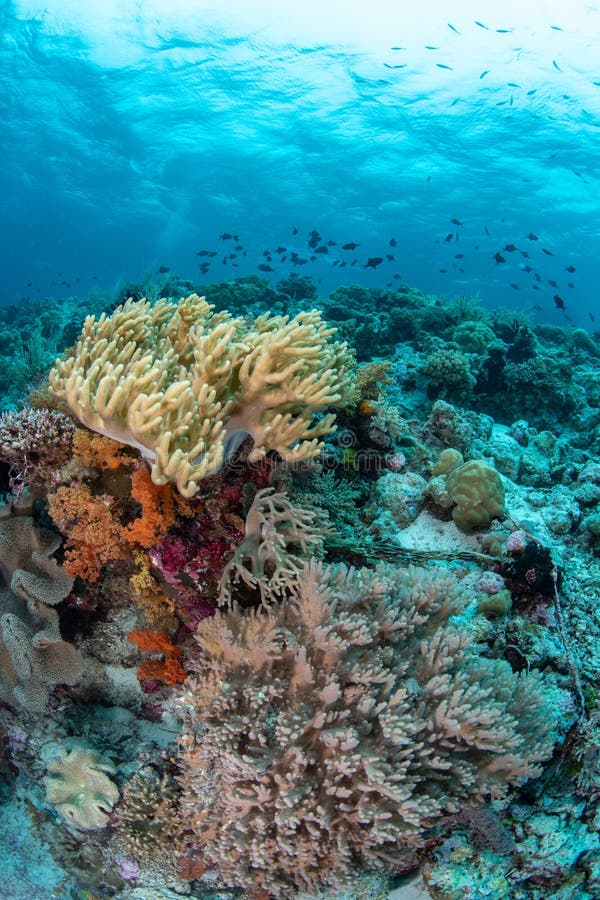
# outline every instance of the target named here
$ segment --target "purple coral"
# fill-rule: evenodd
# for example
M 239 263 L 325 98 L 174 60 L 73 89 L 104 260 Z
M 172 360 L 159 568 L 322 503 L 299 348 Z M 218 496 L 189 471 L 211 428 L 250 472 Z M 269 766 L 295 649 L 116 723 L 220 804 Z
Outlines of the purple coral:
M 22 410 L 5 412 L 0 415 L 0 459 L 10 466 L 9 479 L 10 490 L 19 498 L 26 486 L 39 485 L 48 482 L 54 474 L 71 456 L 75 426 L 71 419 L 59 412 L 46 409 L 23 408 Z

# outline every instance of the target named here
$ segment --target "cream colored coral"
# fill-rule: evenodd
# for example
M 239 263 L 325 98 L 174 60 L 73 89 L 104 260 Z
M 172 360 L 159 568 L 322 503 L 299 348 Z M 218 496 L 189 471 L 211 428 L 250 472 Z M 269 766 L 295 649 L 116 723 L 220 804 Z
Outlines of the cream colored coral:
M 73 414 L 89 428 L 138 449 L 152 465 L 152 480 L 159 485 L 172 481 L 186 498 L 194 495 L 203 476 L 219 470 L 248 434 L 255 440 L 251 460 L 255 461 L 274 449 L 287 461 L 313 457 L 322 448 L 321 438 L 335 429 L 333 413 L 317 416 L 323 410 L 350 402 L 353 390 L 353 357 L 346 344 L 330 340 L 335 330 L 324 323 L 316 309 L 290 318 L 265 314 L 251 323 L 225 312 L 217 313 L 205 299 L 193 294 L 177 303 L 163 299 L 154 304 L 130 299 L 110 316 L 88 317 L 75 349 L 56 362 L 50 374 L 51 391 L 66 401 Z
M 48 799 L 67 820 L 78 829 L 91 830 L 105 827 L 108 823 L 109 815 L 119 796 L 119 790 L 108 776 L 116 771 L 112 762 L 93 749 L 82 747 L 77 747 L 68 751 L 62 747 L 59 756 L 48 764 L 49 775 L 44 779 Z
M 357 869 L 397 868 L 433 834 L 430 830 L 463 807 L 505 796 L 509 785 L 540 774 L 542 761 L 550 756 L 556 736 L 558 694 L 540 673 L 513 673 L 506 661 L 481 657 L 469 634 L 451 620 L 472 601 L 460 574 L 444 568 L 401 569 L 388 565 L 358 571 L 312 563 L 296 576 L 289 596 L 270 608 L 250 611 L 234 606 L 200 622 L 195 638 L 203 651 L 180 699 L 183 722 L 180 750 L 181 816 L 188 830 L 189 851 L 217 869 L 225 884 L 249 890 L 263 889 L 278 900 L 328 888 L 341 889 Z

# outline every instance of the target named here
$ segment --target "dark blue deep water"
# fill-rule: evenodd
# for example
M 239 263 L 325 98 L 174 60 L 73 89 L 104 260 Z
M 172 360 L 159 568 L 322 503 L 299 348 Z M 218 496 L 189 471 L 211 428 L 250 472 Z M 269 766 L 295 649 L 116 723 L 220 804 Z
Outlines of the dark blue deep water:
M 597 53 L 600 19 L 597 4 L 554 0 L 526 3 L 426 2 L 423 7 L 389 2 L 234 2 L 220 5 L 200 0 L 102 2 L 7 0 L 1 4 L 0 89 L 1 304 L 23 297 L 68 296 L 99 285 L 109 289 L 167 266 L 183 277 L 198 279 L 198 250 L 217 251 L 203 280 L 219 280 L 255 270 L 270 250 L 274 281 L 294 270 L 318 280 L 324 293 L 348 281 L 383 287 L 403 282 L 443 296 L 478 295 L 491 306 L 536 307 L 538 320 L 564 322 L 553 295 L 561 297 L 575 325 L 587 326 L 597 298 L 599 76 Z M 308 242 L 311 230 L 319 233 L 328 252 L 314 253 Z M 222 232 L 237 235 L 239 250 L 217 238 Z M 364 265 L 378 256 L 384 260 L 374 269 Z M 349 242 L 360 244 L 356 251 L 340 249 Z

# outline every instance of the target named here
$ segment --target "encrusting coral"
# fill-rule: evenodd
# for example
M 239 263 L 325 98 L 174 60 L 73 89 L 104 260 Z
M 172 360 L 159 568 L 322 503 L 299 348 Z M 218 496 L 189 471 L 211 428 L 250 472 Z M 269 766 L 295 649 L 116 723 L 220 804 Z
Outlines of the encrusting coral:
M 431 829 L 463 806 L 505 796 L 509 786 L 539 773 L 555 742 L 554 693 L 541 673 L 513 673 L 507 662 L 481 658 L 467 633 L 448 620 L 463 609 L 469 598 L 451 569 L 401 569 L 382 564 L 375 572 L 310 563 L 296 580 L 292 596 L 271 608 L 250 612 L 234 607 L 200 623 L 196 637 L 203 652 L 181 698 L 184 728 L 180 743 L 181 814 L 191 832 L 188 852 L 216 867 L 223 882 L 236 887 L 267 890 L 274 898 L 293 897 L 296 891 L 342 886 L 359 867 L 382 869 L 397 867 L 432 834 Z
M 353 355 L 346 344 L 330 340 L 336 329 L 326 325 L 316 310 L 289 317 L 264 314 L 251 323 L 224 312 L 216 313 L 206 300 L 194 294 L 176 303 L 163 299 L 154 304 L 130 299 L 110 316 L 87 317 L 75 349 L 56 361 L 49 377 L 52 392 L 67 403 L 73 414 L 89 428 L 138 449 L 152 465 L 152 479 L 158 486 L 172 481 L 186 498 L 194 495 L 203 476 L 219 470 L 248 434 L 255 442 L 250 459 L 256 461 L 274 449 L 286 460 L 301 460 L 315 455 L 321 447 L 320 439 L 334 430 L 334 414 L 321 411 L 350 402 L 353 395 Z

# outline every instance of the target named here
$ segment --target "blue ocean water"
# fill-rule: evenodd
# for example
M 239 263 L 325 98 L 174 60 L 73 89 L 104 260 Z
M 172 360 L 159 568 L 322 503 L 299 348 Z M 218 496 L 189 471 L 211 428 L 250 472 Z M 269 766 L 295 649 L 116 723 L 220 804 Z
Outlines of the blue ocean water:
M 217 251 L 201 281 L 221 280 L 268 266 L 266 273 L 274 282 L 294 271 L 313 277 L 323 294 L 346 282 L 385 287 L 403 282 L 448 297 L 478 295 L 489 305 L 533 308 L 538 320 L 589 326 L 597 300 L 599 199 L 597 158 L 600 86 L 596 52 L 600 21 L 598 4 L 557 0 L 518 3 L 432 2 L 424 10 L 390 2 L 225 3 L 154 0 L 146 3 L 8 0 L 0 10 L 0 107 L 2 111 L 0 189 L 2 219 L 0 303 L 84 293 L 92 287 L 112 288 L 165 267 L 198 281 L 199 250 Z M 313 230 L 322 238 L 319 254 L 309 244 Z

